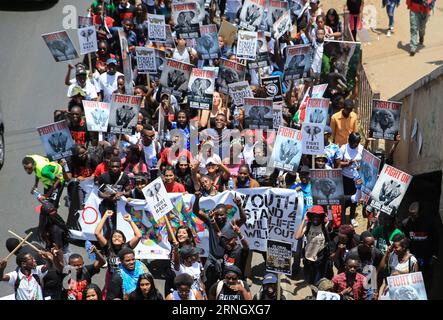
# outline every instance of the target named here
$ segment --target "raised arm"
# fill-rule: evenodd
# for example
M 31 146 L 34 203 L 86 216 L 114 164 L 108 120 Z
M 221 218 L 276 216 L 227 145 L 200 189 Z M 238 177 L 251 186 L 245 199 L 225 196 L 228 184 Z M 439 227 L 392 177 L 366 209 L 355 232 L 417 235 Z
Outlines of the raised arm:
M 239 227 L 245 223 L 246 221 L 246 213 L 245 213 L 241 199 L 241 198 L 236 195 L 234 199 L 234 203 L 238 206 L 239 210 L 239 217 L 236 221 L 235 219 L 235 224 Z
M 209 227 L 211 226 L 211 222 L 210 220 L 202 210 L 201 212 L 199 205 L 199 201 L 202 196 L 202 194 L 200 191 L 196 191 L 195 194 L 195 199 L 193 205 L 193 209 L 192 209 L 194 213 L 200 219 Z
M 305 225 L 306 227 L 307 217 L 306 215 L 302 222 L 300 226 L 295 235 L 295 239 L 298 240 L 302 239 L 306 230 Z
M 95 230 L 95 235 L 101 247 L 102 246 L 103 247 L 107 245 L 108 241 L 102 234 L 102 230 L 107 219 L 113 215 L 113 211 L 111 210 L 106 210 L 101 219 Z
M 105 258 L 97 248 L 93 245 L 92 247 L 91 245 L 91 254 L 93 251 L 96 255 L 96 259 L 93 264 L 95 270 L 100 270 L 100 268 L 106 264 L 106 260 Z
M 122 218 L 130 224 L 132 229 L 134 233 L 134 237 L 129 241 L 129 246 L 133 249 L 136 247 L 140 240 L 142 236 L 142 235 L 139 229 L 132 219 L 132 218 L 130 214 L 127 214 Z

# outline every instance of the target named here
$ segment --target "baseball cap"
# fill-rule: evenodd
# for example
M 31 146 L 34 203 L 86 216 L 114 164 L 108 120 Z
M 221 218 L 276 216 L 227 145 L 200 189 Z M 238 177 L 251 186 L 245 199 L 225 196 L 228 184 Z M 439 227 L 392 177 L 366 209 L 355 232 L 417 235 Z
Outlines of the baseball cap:
M 325 158 L 327 161 L 328 157 L 326 153 L 322 153 L 322 154 L 317 155 L 316 154 L 315 159 L 321 158 Z
M 264 276 L 262 284 L 264 285 L 269 284 L 277 284 L 278 280 L 276 275 L 271 273 L 269 273 Z
M 308 212 L 314 214 L 324 214 L 324 210 L 322 206 L 318 205 L 314 205 L 314 206 L 308 209 Z
M 81 87 L 77 85 L 77 86 L 74 87 L 71 93 L 71 97 L 73 97 L 79 94 L 84 97 L 86 97 L 86 93 Z
M 76 71 L 76 76 L 81 75 L 86 75 L 87 73 L 85 69 L 80 67 L 81 68 L 77 68 Z
M 318 4 L 319 0 L 310 0 L 310 3 Z
M 218 164 L 218 163 L 214 157 L 209 157 L 208 159 L 207 157 L 206 164 L 206 165 L 211 164 Z
M 112 58 L 109 58 L 107 61 L 108 66 L 110 64 L 115 64 L 116 66 L 117 62 L 116 59 Z
M 180 164 L 182 163 L 186 163 L 187 165 L 188 161 L 188 160 L 186 156 L 180 156 L 178 159 L 178 163 Z
M 199 254 L 200 250 L 193 246 L 189 245 L 184 245 L 180 250 L 180 256 L 182 256 L 184 258 L 190 257 L 195 255 L 198 254 Z
M 327 134 L 332 135 L 332 130 L 329 126 L 325 126 L 324 129 L 324 134 Z

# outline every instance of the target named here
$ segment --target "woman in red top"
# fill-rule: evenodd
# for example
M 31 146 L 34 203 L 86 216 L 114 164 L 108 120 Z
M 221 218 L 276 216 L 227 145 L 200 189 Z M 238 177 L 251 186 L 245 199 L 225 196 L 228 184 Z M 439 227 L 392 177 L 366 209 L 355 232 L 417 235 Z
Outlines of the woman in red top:
M 126 149 L 126 157 L 122 159 L 122 166 L 124 173 L 128 174 L 129 177 L 133 177 L 138 174 L 143 173 L 147 174 L 148 172 L 146 164 L 143 160 L 141 151 L 137 145 L 132 145 Z
M 185 187 L 181 184 L 175 181 L 175 177 L 174 168 L 170 166 L 167 166 L 164 171 L 163 175 L 163 179 L 166 190 L 169 193 L 184 193 L 185 191 Z

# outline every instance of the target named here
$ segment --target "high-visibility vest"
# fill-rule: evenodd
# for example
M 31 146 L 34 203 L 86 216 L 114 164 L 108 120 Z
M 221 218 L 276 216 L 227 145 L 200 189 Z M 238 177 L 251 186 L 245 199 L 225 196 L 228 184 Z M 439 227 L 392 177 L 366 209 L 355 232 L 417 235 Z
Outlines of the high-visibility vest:
M 62 166 L 56 162 L 50 162 L 48 158 L 43 157 L 39 155 L 28 155 L 28 157 L 31 157 L 34 161 L 34 171 L 39 180 L 47 187 L 51 187 L 55 181 L 53 181 L 47 177 L 43 177 L 41 172 L 44 167 L 48 165 L 52 166 L 56 168 L 54 172 L 55 176 L 61 180 L 61 182 L 64 182 Z

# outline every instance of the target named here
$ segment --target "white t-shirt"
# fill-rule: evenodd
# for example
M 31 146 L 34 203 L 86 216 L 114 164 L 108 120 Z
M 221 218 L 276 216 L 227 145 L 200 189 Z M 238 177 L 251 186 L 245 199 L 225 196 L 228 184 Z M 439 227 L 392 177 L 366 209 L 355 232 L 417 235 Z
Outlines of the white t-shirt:
M 97 93 L 95 85 L 88 79 L 86 82 L 85 87 L 81 89 L 83 89 L 85 91 L 86 95 L 86 100 L 92 100 L 96 98 L 97 98 Z M 76 79 L 71 79 L 70 81 L 71 85 L 68 87 L 67 96 L 68 98 L 71 97 L 72 91 L 78 84 Z
M 123 76 L 123 74 L 117 71 L 114 75 L 110 75 L 106 72 L 100 75 L 99 79 L 99 83 L 100 91 L 103 91 L 103 102 L 110 103 L 112 94 L 118 88 L 117 83 L 117 79 L 119 76 Z
M 353 162 L 352 165 L 345 167 L 342 168 L 342 175 L 349 178 L 353 179 L 353 171 L 351 171 L 355 168 L 356 169 L 360 164 L 361 159 L 362 161 L 362 155 L 363 147 L 360 143 L 357 148 L 353 149 L 349 148 L 349 144 L 344 144 L 346 145 L 342 145 L 340 149 L 343 155 L 342 160 L 346 161 L 351 160 L 357 161 L 358 162 Z
M 157 157 L 157 151 L 161 149 L 159 144 L 155 139 L 149 146 L 145 146 L 141 143 L 143 150 L 146 164 L 149 170 L 154 169 L 156 169 L 158 160 Z M 157 150 L 156 150 L 155 146 L 157 146 Z
M 177 276 L 181 274 L 185 273 L 191 276 L 194 280 L 194 282 L 191 288 L 193 289 L 200 290 L 200 281 L 203 267 L 202 267 L 201 263 L 197 262 L 194 262 L 189 268 L 182 264 L 181 263 L 178 272 L 177 270 L 173 268 L 174 271 L 176 275 Z
M 416 263 L 417 265 L 417 259 L 412 254 L 409 259 L 402 263 L 401 264 L 398 260 L 398 255 L 394 253 L 392 253 L 389 260 L 389 265 L 391 272 L 391 274 L 395 272 L 397 272 L 401 274 L 405 274 L 413 272 L 415 272 L 415 268 L 414 267 Z
M 251 144 L 253 145 L 247 144 L 245 144 L 244 147 L 243 152 L 243 156 L 246 162 L 250 167 L 255 158 L 254 153 L 254 146 L 257 144 Z
M 40 286 L 32 274 L 28 277 L 27 277 L 19 270 L 17 274 L 16 270 L 6 274 L 9 278 L 8 284 L 13 287 L 14 287 L 18 276 L 20 280 L 19 285 L 17 289 L 16 300 L 44 300 L 41 286 Z M 43 264 L 33 269 L 31 273 L 37 275 L 41 281 L 46 275 L 48 271 L 42 273 Z
M 312 45 L 313 47 L 313 57 L 311 67 L 314 73 L 321 73 L 322 60 L 324 47 L 324 42 L 322 43 L 318 43 L 315 39 L 312 39 L 313 43 Z
M 175 60 L 179 61 L 190 64 L 190 56 L 187 48 L 185 48 L 181 54 L 178 48 L 174 49 L 173 56 L 172 58 Z

